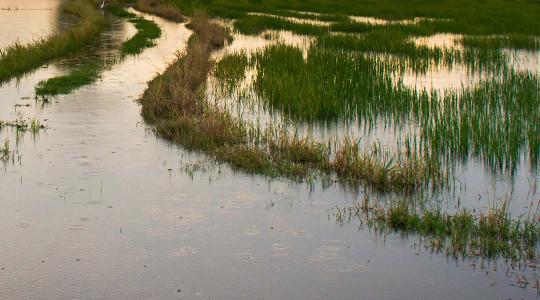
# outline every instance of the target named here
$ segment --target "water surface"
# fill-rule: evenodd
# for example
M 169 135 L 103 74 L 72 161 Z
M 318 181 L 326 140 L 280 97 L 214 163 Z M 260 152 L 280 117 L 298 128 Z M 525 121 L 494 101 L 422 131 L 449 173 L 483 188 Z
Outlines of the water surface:
M 185 27 L 155 18 L 164 32 L 157 46 L 135 57 L 130 57 L 103 73 L 101 80 L 70 95 L 55 98 L 47 105 L 32 101 L 34 85 L 41 80 L 66 72 L 70 66 L 70 58 L 0 86 L 0 119 L 11 120 L 22 114 L 26 118 L 36 118 L 47 124 L 48 129 L 36 135 L 27 134 L 20 137 L 19 150 L 22 155 L 20 163 L 6 165 L 0 175 L 0 299 L 49 299 L 72 298 L 123 299 L 473 299 L 529 299 L 537 297 L 535 288 L 522 289 L 515 287 L 515 273 L 506 271 L 504 263 L 480 266 L 480 262 L 457 262 L 440 255 L 432 255 L 417 244 L 416 238 L 402 238 L 397 235 L 379 236 L 354 224 L 339 227 L 331 215 L 331 207 L 351 204 L 358 196 L 335 185 L 325 190 L 279 181 L 268 182 L 264 178 L 232 172 L 228 167 L 205 163 L 206 171 L 187 174 L 191 163 L 205 160 L 204 156 L 184 151 L 155 137 L 140 118 L 140 107 L 135 101 L 146 88 L 146 83 L 174 59 L 176 51 L 184 49 L 190 33 Z M 103 36 L 103 55 L 133 32 L 133 28 L 123 21 Z M 0 130 L 0 140 L 17 138 L 11 130 Z M 27 104 L 31 106 L 15 108 L 14 104 Z

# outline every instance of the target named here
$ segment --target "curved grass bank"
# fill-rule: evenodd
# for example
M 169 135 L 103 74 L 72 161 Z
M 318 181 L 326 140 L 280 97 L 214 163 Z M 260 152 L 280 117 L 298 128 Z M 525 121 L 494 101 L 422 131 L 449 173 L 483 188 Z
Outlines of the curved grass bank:
M 128 55 L 136 55 L 141 53 L 144 49 L 155 46 L 155 40 L 161 36 L 161 30 L 156 23 L 145 19 L 127 11 L 123 8 L 116 5 L 112 5 L 106 10 L 118 17 L 126 19 L 136 27 L 137 33 L 130 39 L 122 43 L 119 50 L 120 56 L 118 59 L 110 61 L 100 61 L 86 64 L 66 75 L 52 78 L 38 83 L 35 89 L 36 96 L 42 97 L 68 94 L 83 86 L 93 83 L 99 78 L 102 71 Z
M 25 45 L 17 43 L 0 51 L 0 82 L 3 82 L 32 70 L 49 61 L 78 51 L 95 39 L 105 27 L 106 22 L 102 14 L 98 9 L 97 1 L 91 0 L 75 0 L 62 3 L 61 11 L 80 17 L 79 23 L 72 28 L 64 32 L 60 32 L 32 43 Z
M 203 17 L 194 17 L 191 26 L 195 33 L 191 40 L 187 51 L 161 75 L 149 83 L 149 87 L 141 99 L 143 116 L 147 122 L 154 125 L 158 134 L 167 139 L 175 142 L 190 150 L 202 151 L 217 159 L 243 171 L 274 177 L 281 176 L 298 180 L 308 180 L 318 175 L 336 177 L 341 181 L 354 187 L 365 185 L 381 190 L 412 191 L 426 185 L 441 186 L 448 182 L 448 174 L 444 173 L 438 161 L 411 153 L 400 155 L 392 155 L 375 146 L 366 152 L 360 150 L 355 142 L 350 141 L 335 145 L 329 145 L 295 137 L 291 137 L 278 128 L 263 130 L 254 127 L 232 117 L 228 113 L 217 108 L 206 100 L 204 93 L 207 78 L 212 66 L 210 55 L 212 51 L 222 47 L 227 37 L 227 30 Z

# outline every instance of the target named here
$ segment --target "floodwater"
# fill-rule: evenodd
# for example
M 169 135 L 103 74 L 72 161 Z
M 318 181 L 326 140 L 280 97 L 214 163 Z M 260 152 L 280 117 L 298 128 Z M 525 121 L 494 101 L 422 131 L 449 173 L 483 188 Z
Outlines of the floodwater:
M 333 122 L 291 122 L 289 118 L 276 109 L 269 109 L 259 94 L 254 90 L 253 83 L 256 79 L 257 73 L 256 67 L 248 67 L 243 81 L 232 91 L 222 88 L 217 79 L 211 78 L 207 95 L 215 103 L 232 114 L 247 121 L 253 125 L 265 128 L 280 126 L 292 134 L 323 142 L 342 141 L 347 138 L 357 140 L 363 148 L 369 148 L 376 144 L 395 153 L 400 151 L 398 147 L 403 145 L 406 138 L 419 135 L 421 128 L 414 122 L 406 122 L 399 128 L 384 120 L 368 125 L 358 119 L 340 120 Z M 520 160 L 514 173 L 510 174 L 493 170 L 480 159 L 471 156 L 465 162 L 457 161 L 453 173 L 454 184 L 448 192 L 439 193 L 433 198 L 434 202 L 449 210 L 461 209 L 464 203 L 467 208 L 483 211 L 509 200 L 509 208 L 514 216 L 526 215 L 539 204 L 540 194 L 537 187 L 540 177 L 535 166 L 532 166 L 526 154 Z M 450 91 L 458 91 L 467 87 L 472 87 L 493 74 L 471 71 L 466 65 L 456 64 L 452 66 L 434 66 L 423 74 L 408 70 L 397 77 L 405 86 L 419 90 L 435 90 L 443 94 Z M 272 31 L 268 30 L 257 36 L 248 36 L 238 33 L 234 34 L 234 39 L 231 45 L 215 54 L 215 59 L 218 60 L 228 53 L 245 53 L 249 56 L 271 45 L 284 44 L 295 47 L 303 51 L 305 57 L 315 39 L 309 36 L 296 34 L 288 31 Z M 540 51 L 504 50 L 505 55 L 509 58 L 509 66 L 517 72 L 529 72 L 535 75 L 540 74 Z M 459 40 L 463 36 L 452 34 L 438 34 L 432 36 L 412 39 L 418 44 L 429 47 L 460 48 Z M 356 22 L 372 22 L 385 20 L 357 17 Z M 385 57 L 372 54 L 373 58 L 385 60 Z M 233 24 L 223 23 L 231 28 Z M 386 59 L 393 59 L 389 55 Z
M 359 299 L 535 299 L 537 290 L 530 286 L 524 289 L 515 286 L 515 273 L 506 271 L 504 263 L 485 264 L 482 269 L 480 262 L 456 261 L 424 251 L 415 237 L 403 238 L 398 235 L 379 236 L 354 224 L 338 227 L 330 213 L 332 207 L 351 204 L 357 196 L 335 186 L 312 190 L 304 185 L 277 181 L 269 182 L 263 178 L 235 173 L 225 166 L 214 166 L 201 155 L 186 152 L 155 137 L 142 121 L 136 100 L 144 90 L 148 81 L 165 67 L 186 44 L 190 34 L 186 27 L 155 18 L 164 33 L 156 46 L 135 57 L 130 57 L 103 73 L 101 80 L 70 95 L 55 98 L 45 105 L 32 99 L 34 86 L 40 81 L 65 72 L 70 61 L 62 61 L 0 86 L 0 119 L 36 118 L 47 124 L 48 129 L 35 135 L 27 134 L 20 136 L 17 149 L 22 156 L 20 162 L 4 165 L 0 178 L 0 299 Z M 110 47 L 134 33 L 131 25 L 122 22 L 104 35 L 103 53 L 109 53 Z M 13 17 L 13 24 L 0 29 L 0 40 L 4 40 L 7 28 L 24 27 L 29 33 L 39 29 Z M 0 140 L 10 139 L 15 146 L 16 135 L 8 128 L 0 131 Z M 197 170 L 201 160 L 205 170 L 193 172 L 185 170 Z M 31 106 L 15 108 L 16 103 Z
M 58 4 L 58 0 L 40 1 L 25 0 L 21 1 L 12 1 L 0 0 L 0 27 L 2 31 L 0 43 L 0 49 L 17 42 L 26 43 L 36 40 L 53 32 L 58 24 L 58 12 L 56 8 Z M 21 19 L 25 21 L 25 26 L 14 27 L 13 24 L 21 23 Z

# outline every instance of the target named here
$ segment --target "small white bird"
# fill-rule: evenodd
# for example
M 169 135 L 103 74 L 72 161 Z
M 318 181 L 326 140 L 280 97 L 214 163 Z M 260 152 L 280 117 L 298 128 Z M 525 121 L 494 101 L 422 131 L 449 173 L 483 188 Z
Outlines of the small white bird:
M 100 9 L 103 9 L 105 4 L 105 0 L 103 0 L 102 5 L 101 3 Z

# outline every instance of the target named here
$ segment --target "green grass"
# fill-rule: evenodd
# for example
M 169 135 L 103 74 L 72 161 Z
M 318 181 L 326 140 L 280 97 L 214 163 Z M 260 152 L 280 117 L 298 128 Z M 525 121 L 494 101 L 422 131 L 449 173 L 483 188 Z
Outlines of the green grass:
M 444 185 L 448 178 L 447 174 L 442 173 L 437 161 L 428 159 L 413 153 L 393 155 L 377 147 L 366 151 L 360 150 L 356 142 L 350 142 L 343 144 L 327 145 L 310 140 L 291 137 L 279 130 L 270 129 L 262 131 L 249 125 L 242 120 L 233 118 L 225 111 L 208 103 L 204 95 L 206 80 L 211 68 L 210 57 L 210 50 L 223 47 L 223 43 L 217 47 L 212 47 L 216 40 L 215 36 L 226 37 L 215 26 L 195 18 L 193 21 L 196 34 L 189 45 L 187 52 L 163 74 L 154 79 L 141 99 L 143 116 L 146 121 L 154 125 L 158 134 L 167 139 L 178 143 L 188 150 L 203 151 L 220 161 L 229 163 L 233 167 L 246 172 L 260 174 L 273 177 L 282 176 L 297 180 L 306 180 L 317 174 L 335 176 L 342 182 L 355 188 L 365 185 L 382 191 L 387 190 L 412 191 L 426 185 Z M 235 80 L 243 76 L 242 72 L 247 64 L 246 57 L 240 54 L 227 57 L 217 68 L 217 76 Z M 280 66 L 295 71 L 295 65 Z
M 492 49 L 511 48 L 537 51 L 540 50 L 540 39 L 534 36 L 520 35 L 510 35 L 506 36 L 465 36 L 461 41 L 464 46 L 469 48 Z
M 255 35 L 259 34 L 266 30 L 281 30 L 292 31 L 296 33 L 308 35 L 319 35 L 327 32 L 328 30 L 322 27 L 309 24 L 298 24 L 279 17 L 246 15 L 241 17 L 234 22 L 235 29 L 244 34 Z
M 107 11 L 118 17 L 127 19 L 136 26 L 137 32 L 132 38 L 122 43 L 119 49 L 120 58 L 112 60 L 87 63 L 71 71 L 69 74 L 52 78 L 39 82 L 35 89 L 36 96 L 42 97 L 69 94 L 81 87 L 95 82 L 103 71 L 122 59 L 128 55 L 134 55 L 142 53 L 144 49 L 155 46 L 155 40 L 161 36 L 161 29 L 153 22 L 138 16 L 117 5 L 111 5 L 107 7 Z
M 249 62 L 247 55 L 244 53 L 232 53 L 222 58 L 215 66 L 214 75 L 224 89 L 231 91 L 245 78 L 246 67 L 247 69 Z
M 137 33 L 130 39 L 122 44 L 120 51 L 122 56 L 140 54 L 145 49 L 155 46 L 155 40 L 161 36 L 161 30 L 155 22 L 147 20 L 134 14 L 129 12 L 125 9 L 117 5 L 112 5 L 107 7 L 107 10 L 118 17 L 126 19 L 136 27 Z
M 407 19 L 418 17 L 426 17 L 452 19 L 448 22 L 440 22 L 434 25 L 433 31 L 482 35 L 519 33 L 529 35 L 540 35 L 540 21 L 538 17 L 540 13 L 540 4 L 535 1 L 520 0 L 509 2 L 501 0 L 471 1 L 459 0 L 444 0 L 440 1 L 418 0 L 404 2 L 397 0 L 374 1 L 370 0 L 344 0 L 340 1 L 320 0 L 272 0 L 262 1 L 240 0 L 215 0 L 211 1 L 199 0 L 170 0 L 183 12 L 190 14 L 197 10 L 203 9 L 216 16 L 237 18 L 249 12 L 257 12 L 274 14 L 289 15 L 291 10 L 300 11 L 309 11 L 337 16 L 344 15 L 350 15 L 369 16 L 392 20 Z
M 466 159 L 470 155 L 482 158 L 493 169 L 513 171 L 519 164 L 524 154 L 535 164 L 540 153 L 537 135 L 540 129 L 536 119 L 540 112 L 540 79 L 531 73 L 518 73 L 508 70 L 498 73 L 496 78 L 483 80 L 474 86 L 460 91 L 450 91 L 443 94 L 410 88 L 393 78 L 394 65 L 353 52 L 314 46 L 308 52 L 307 60 L 303 56 L 302 49 L 277 44 L 255 54 L 252 59 L 257 68 L 257 75 L 253 85 L 268 110 L 278 112 L 297 122 L 330 122 L 358 119 L 368 127 L 373 127 L 379 120 L 397 127 L 412 121 L 420 126 L 420 140 L 408 141 L 416 150 L 446 158 L 455 158 L 449 161 Z
M 334 208 L 333 213 L 338 223 L 343 224 L 352 220 L 356 219 L 381 233 L 398 232 L 403 235 L 416 234 L 424 238 L 429 249 L 434 252 L 441 252 L 456 258 L 462 257 L 475 258 L 502 258 L 518 263 L 535 264 L 538 257 L 537 245 L 540 237 L 540 226 L 537 214 L 533 212 L 526 216 L 514 219 L 510 215 L 507 201 L 499 207 L 492 207 L 485 213 L 477 214 L 467 209 L 463 209 L 453 214 L 446 213 L 437 208 L 428 208 L 415 204 L 408 200 L 402 200 L 388 201 L 386 205 L 367 197 L 362 201 L 356 203 L 352 206 L 343 208 Z
M 13 160 L 14 155 L 14 151 L 11 150 L 10 143 L 8 139 L 5 139 L 4 143 L 0 146 L 0 162 L 1 160 L 4 164 L 8 162 Z
M 61 11 L 75 15 L 80 18 L 78 24 L 64 32 L 60 32 L 26 45 L 22 45 L 17 43 L 0 50 L 0 83 L 14 77 L 21 75 L 34 69 L 49 61 L 77 52 L 81 50 L 90 43 L 97 38 L 105 26 L 105 20 L 102 15 L 97 9 L 97 1 L 87 0 L 64 1 Z
M 70 94 L 75 90 L 81 87 L 95 82 L 99 77 L 104 67 L 104 63 L 98 62 L 100 63 L 89 63 L 74 70 L 67 75 L 55 77 L 41 82 L 35 87 L 36 96 L 44 97 L 49 96 Z

